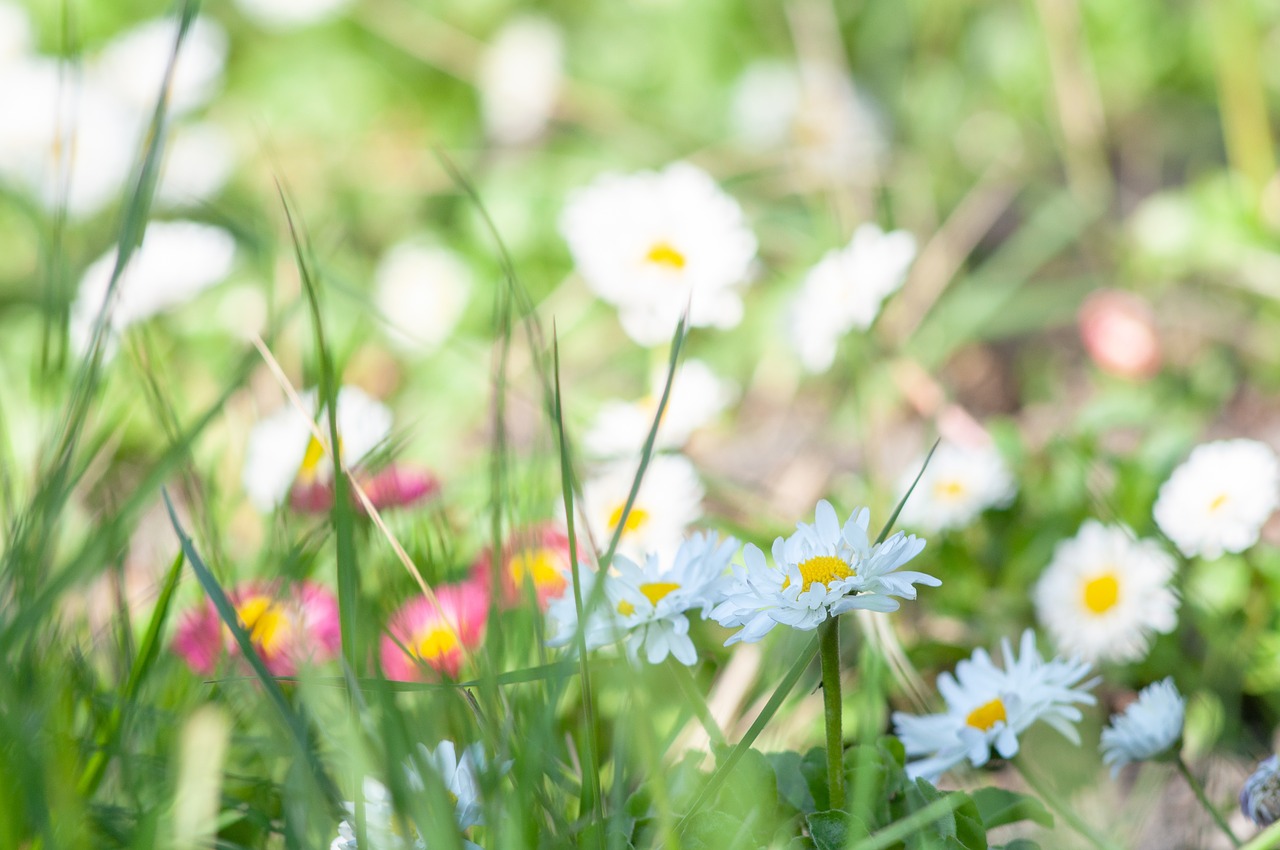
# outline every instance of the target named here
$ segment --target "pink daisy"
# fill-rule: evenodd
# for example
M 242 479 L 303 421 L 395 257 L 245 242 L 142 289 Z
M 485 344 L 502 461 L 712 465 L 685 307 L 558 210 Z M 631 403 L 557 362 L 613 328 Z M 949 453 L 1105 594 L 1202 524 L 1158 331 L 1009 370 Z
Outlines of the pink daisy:
M 512 534 L 504 546 L 500 577 L 502 585 L 502 604 L 508 608 L 518 606 L 525 598 L 525 583 L 531 581 L 540 609 L 545 611 L 551 600 L 563 595 L 571 580 L 571 562 L 568 536 L 562 527 L 554 523 L 543 523 Z M 473 580 L 488 588 L 491 579 L 491 553 L 487 547 L 477 558 L 472 567 Z M 583 549 L 579 545 L 579 561 L 587 559 Z
M 423 680 L 433 678 L 431 670 L 456 679 L 465 653 L 475 649 L 483 640 L 488 612 L 488 594 L 484 586 L 473 581 L 463 583 L 435 587 L 435 602 L 421 595 L 408 601 L 392 617 L 381 645 L 381 659 L 384 672 L 388 679 L 400 681 Z

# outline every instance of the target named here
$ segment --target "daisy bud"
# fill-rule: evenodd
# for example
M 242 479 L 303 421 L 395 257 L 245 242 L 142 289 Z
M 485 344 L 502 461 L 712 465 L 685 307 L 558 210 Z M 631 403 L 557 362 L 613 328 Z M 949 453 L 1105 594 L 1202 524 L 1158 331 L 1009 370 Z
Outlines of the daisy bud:
M 1242 812 L 1262 828 L 1268 826 L 1280 818 L 1280 758 L 1273 755 L 1260 763 L 1257 769 L 1245 782 L 1241 790 L 1239 799 Z

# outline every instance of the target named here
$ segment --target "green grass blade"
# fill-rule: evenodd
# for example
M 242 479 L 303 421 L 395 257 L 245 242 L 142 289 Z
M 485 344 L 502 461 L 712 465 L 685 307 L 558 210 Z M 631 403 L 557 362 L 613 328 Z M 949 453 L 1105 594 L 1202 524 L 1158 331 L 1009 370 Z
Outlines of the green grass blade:
M 933 455 L 940 444 L 941 440 L 939 437 L 934 443 L 923 462 L 919 471 L 908 489 L 901 498 L 876 538 L 875 544 L 883 543 L 887 538 L 901 511 L 922 477 Z

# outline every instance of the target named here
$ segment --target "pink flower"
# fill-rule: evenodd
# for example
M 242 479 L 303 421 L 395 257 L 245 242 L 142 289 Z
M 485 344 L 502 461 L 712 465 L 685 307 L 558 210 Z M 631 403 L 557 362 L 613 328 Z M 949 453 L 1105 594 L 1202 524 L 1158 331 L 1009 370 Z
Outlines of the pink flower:
M 413 506 L 435 496 L 440 491 L 440 482 L 434 475 L 423 469 L 392 464 L 376 473 L 360 475 L 360 483 L 373 506 L 378 510 Z M 290 508 L 299 513 L 324 514 L 331 510 L 334 500 L 334 487 L 331 480 L 315 478 L 304 479 L 300 477 L 290 490 Z M 350 492 L 351 501 L 358 513 L 364 513 L 364 507 L 355 493 Z
M 508 608 L 518 606 L 525 598 L 525 582 L 532 582 L 540 610 L 545 610 L 552 599 L 562 596 L 571 581 L 571 562 L 568 536 L 562 527 L 554 523 L 543 523 L 512 534 L 504 546 L 500 575 L 502 586 L 502 604 Z M 471 568 L 473 579 L 488 588 L 491 580 L 491 551 L 486 548 L 476 559 Z M 579 561 L 587 559 L 584 552 L 579 546 Z
M 462 664 L 464 650 L 469 652 L 479 646 L 483 639 L 488 613 L 488 595 L 483 585 L 473 581 L 435 587 L 435 602 L 424 596 L 415 597 L 403 605 L 392 617 L 381 645 L 381 659 L 384 672 L 388 679 L 400 681 L 426 680 L 432 678 L 431 670 L 455 679 Z
M 1079 332 L 1086 349 L 1096 364 L 1105 371 L 1130 379 L 1148 379 L 1159 371 L 1162 355 L 1152 310 L 1146 301 L 1133 293 L 1106 289 L 1095 291 L 1086 299 L 1079 312 Z

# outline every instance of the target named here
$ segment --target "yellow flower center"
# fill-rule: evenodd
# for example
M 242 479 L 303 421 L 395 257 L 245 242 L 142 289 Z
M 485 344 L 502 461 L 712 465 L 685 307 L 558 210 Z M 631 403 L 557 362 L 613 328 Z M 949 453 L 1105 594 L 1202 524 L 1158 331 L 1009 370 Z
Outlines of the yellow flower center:
M 452 630 L 440 624 L 420 636 L 413 648 L 417 656 L 421 659 L 429 662 L 440 658 L 458 649 L 460 643 L 457 634 Z
M 285 607 L 267 596 L 257 595 L 249 598 L 236 607 L 237 614 L 252 642 L 259 648 L 262 655 L 269 658 L 278 653 L 293 628 Z
M 649 512 L 634 505 L 628 514 L 623 530 L 624 535 L 636 532 L 649 521 Z M 610 528 L 616 528 L 622 520 L 622 516 L 626 503 L 619 503 L 611 513 L 609 521 Z
M 326 459 L 325 449 L 319 440 L 313 434 L 308 444 L 298 474 L 298 480 L 304 484 L 314 482 L 318 475 L 320 465 Z M 339 449 L 341 452 L 342 442 L 341 437 L 339 437 Z
M 803 582 L 802 592 L 809 591 L 813 583 L 817 582 L 825 585 L 837 580 L 848 578 L 855 575 L 855 571 L 843 560 L 835 556 L 816 556 L 806 560 L 798 565 Z M 789 576 L 782 585 L 782 589 L 789 587 L 791 583 Z
M 938 481 L 934 485 L 934 492 L 935 498 L 941 501 L 953 501 L 959 499 L 964 495 L 966 488 L 961 481 L 954 479 L 946 479 Z
M 1221 509 L 1228 501 L 1228 494 L 1224 492 L 1225 493 L 1219 493 L 1210 503 L 1208 507 L 1209 513 L 1214 513 Z
M 686 264 L 686 257 L 668 242 L 660 241 L 651 247 L 645 258 L 646 262 L 674 271 L 682 270 Z
M 558 551 L 545 547 L 530 551 L 521 551 L 508 560 L 509 574 L 516 585 L 523 585 L 527 575 L 536 588 L 562 589 L 567 584 L 559 567 L 562 559 Z
M 670 582 L 656 582 L 652 583 L 644 583 L 639 586 L 641 593 L 647 597 L 653 605 L 657 605 L 659 601 L 673 591 L 679 588 L 679 584 Z
M 626 600 L 623 600 L 617 604 L 617 611 L 624 616 L 629 616 L 635 612 L 635 606 L 630 602 Z
M 1007 716 L 1005 706 L 998 697 L 970 711 L 966 719 L 966 725 L 982 731 L 988 731 L 998 722 L 1007 722 Z
M 1119 582 L 1114 572 L 1107 572 L 1086 582 L 1083 589 L 1083 599 L 1085 607 L 1092 613 L 1096 615 L 1102 615 L 1115 606 L 1119 598 Z

